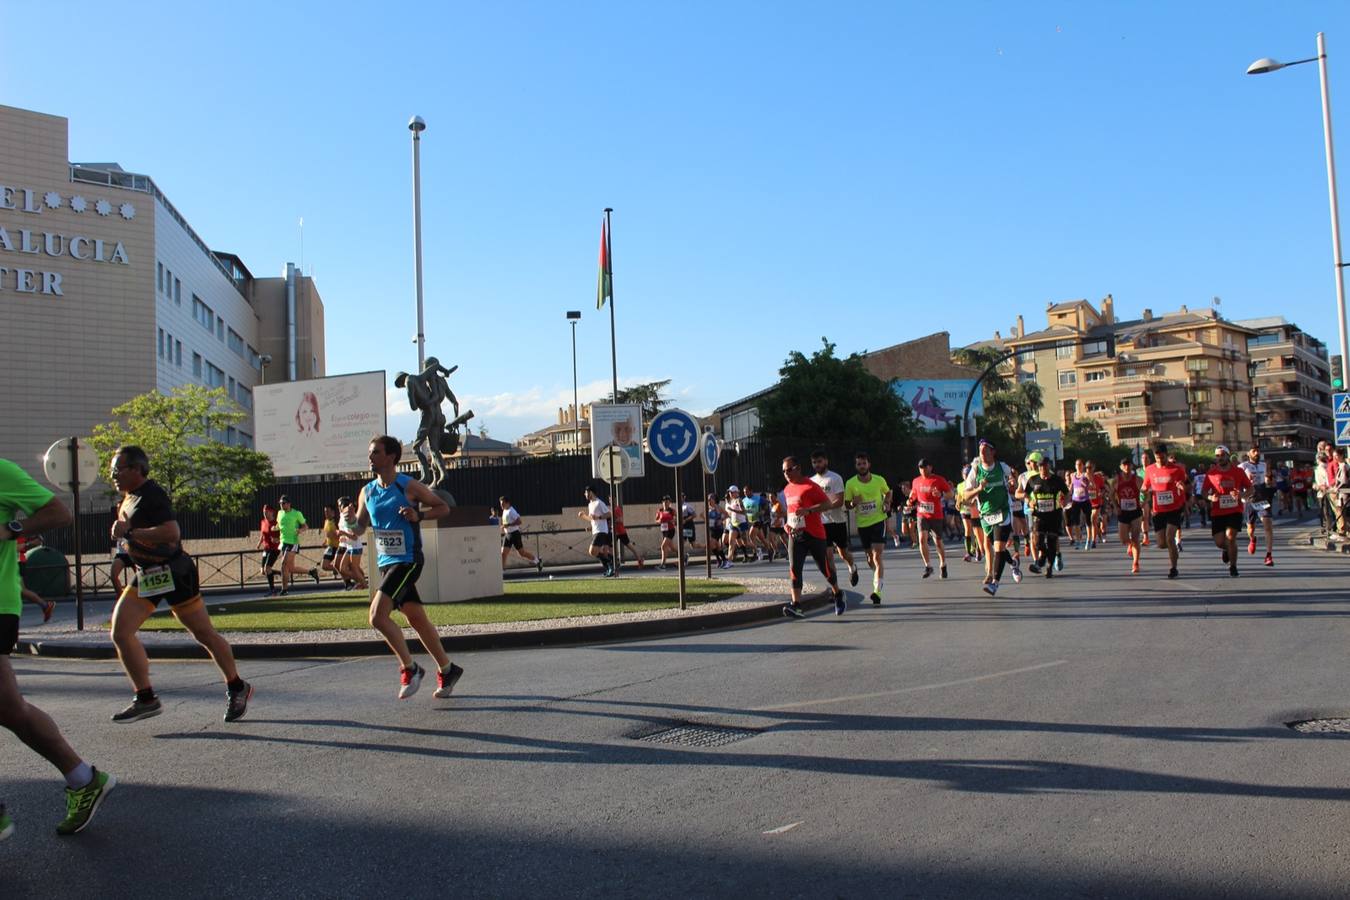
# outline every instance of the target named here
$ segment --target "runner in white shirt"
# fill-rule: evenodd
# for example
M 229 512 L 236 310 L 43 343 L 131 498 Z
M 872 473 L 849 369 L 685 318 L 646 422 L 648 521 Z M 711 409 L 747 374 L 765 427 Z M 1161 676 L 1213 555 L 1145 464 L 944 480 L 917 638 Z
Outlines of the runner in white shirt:
M 856 586 L 859 579 L 857 567 L 851 554 L 847 512 L 843 508 L 845 484 L 841 476 L 829 469 L 827 453 L 823 450 L 816 450 L 812 455 L 811 460 L 814 473 L 810 479 L 826 493 L 833 506 L 820 514 L 825 529 L 827 546 L 832 544 L 850 571 L 850 586 Z
M 543 562 L 541 557 L 537 557 L 529 551 L 524 549 L 521 532 L 521 518 L 519 512 L 515 510 L 509 498 L 503 495 L 499 500 L 501 512 L 500 522 L 501 538 L 501 560 L 503 569 L 512 550 L 527 561 L 535 566 L 537 571 L 542 573 Z
M 1253 486 L 1253 495 L 1247 499 L 1244 511 L 1247 531 L 1249 539 L 1248 548 L 1249 555 L 1256 553 L 1255 527 L 1258 519 L 1262 521 L 1266 539 L 1267 558 L 1271 555 L 1273 539 L 1273 525 L 1271 503 L 1256 496 L 1256 489 L 1265 485 L 1268 466 L 1267 462 L 1263 461 L 1258 447 L 1254 446 L 1248 450 L 1247 459 L 1238 464 L 1247 474 Z
M 596 493 L 591 486 L 586 486 L 584 493 L 588 505 L 586 510 L 578 512 L 577 517 L 590 522 L 592 537 L 588 552 L 590 556 L 601 562 L 603 577 L 612 577 L 615 573 L 612 554 L 612 539 L 609 522 L 611 515 L 610 507 Z
M 347 589 L 368 589 L 368 584 L 361 562 L 364 546 L 362 539 L 356 536 L 358 522 L 356 501 L 348 495 L 338 499 L 338 505 L 340 516 L 338 524 L 339 545 L 342 551 L 339 563 L 340 574 L 344 577 Z

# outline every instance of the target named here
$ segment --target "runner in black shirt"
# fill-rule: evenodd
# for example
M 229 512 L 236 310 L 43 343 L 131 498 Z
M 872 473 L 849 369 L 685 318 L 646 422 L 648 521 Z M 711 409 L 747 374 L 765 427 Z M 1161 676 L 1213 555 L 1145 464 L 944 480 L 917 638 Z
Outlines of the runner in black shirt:
M 1037 464 L 1038 472 L 1027 479 L 1024 488 L 1018 492 L 1031 513 L 1033 528 L 1034 563 L 1029 568 L 1039 574 L 1039 566 L 1043 566 L 1046 579 L 1053 577 L 1055 561 L 1059 551 L 1058 545 L 1063 523 L 1062 502 L 1069 489 L 1061 477 L 1052 473 L 1050 461 L 1037 451 L 1027 457 Z
M 163 599 L 173 614 L 211 656 L 227 682 L 227 707 L 224 717 L 228 723 L 244 716 L 253 688 L 238 676 L 230 644 L 213 628 L 201 594 L 195 562 L 181 548 L 181 533 L 167 493 L 149 477 L 149 460 L 142 448 L 129 445 L 116 449 L 111 465 L 111 481 L 123 495 L 111 532 L 112 540 L 123 542 L 136 570 L 114 607 L 111 634 L 121 662 L 136 692 L 132 704 L 112 717 L 114 722 L 129 723 L 161 714 L 162 706 L 151 685 L 148 658 L 136 633 Z

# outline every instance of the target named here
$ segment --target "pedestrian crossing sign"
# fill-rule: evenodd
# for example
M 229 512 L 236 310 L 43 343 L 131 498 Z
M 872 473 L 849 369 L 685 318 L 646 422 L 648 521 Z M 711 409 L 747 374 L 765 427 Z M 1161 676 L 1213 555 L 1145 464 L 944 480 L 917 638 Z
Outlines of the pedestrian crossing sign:
M 1335 420 L 1336 430 L 1336 442 L 1337 446 L 1350 446 L 1350 418 L 1339 418 Z
M 1333 405 L 1334 415 L 1350 417 L 1350 393 L 1335 393 L 1333 396 Z

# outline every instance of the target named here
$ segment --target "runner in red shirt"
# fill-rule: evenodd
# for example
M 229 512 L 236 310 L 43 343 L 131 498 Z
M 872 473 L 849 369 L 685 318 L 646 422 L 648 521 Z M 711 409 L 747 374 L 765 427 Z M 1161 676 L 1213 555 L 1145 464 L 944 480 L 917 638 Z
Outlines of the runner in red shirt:
M 1229 565 L 1229 575 L 1235 577 L 1239 575 L 1237 564 L 1236 535 L 1243 527 L 1244 502 L 1251 494 L 1252 484 L 1246 472 L 1238 466 L 1232 465 L 1228 448 L 1222 445 L 1215 447 L 1215 465 L 1210 468 L 1205 479 L 1205 497 L 1211 504 L 1211 528 L 1215 543 L 1222 551 L 1223 561 Z
M 833 501 L 817 484 L 805 476 L 796 457 L 788 456 L 782 460 L 782 472 L 788 483 L 784 489 L 787 508 L 787 528 L 789 536 L 790 582 L 791 602 L 783 607 L 783 614 L 788 617 L 805 618 L 805 613 L 800 606 L 803 566 L 808 553 L 813 559 L 832 589 L 836 615 L 842 615 L 845 609 L 845 595 L 838 585 L 820 512 L 833 508 Z
M 629 536 L 623 518 L 623 510 L 621 506 L 614 506 L 612 510 L 612 521 L 614 528 L 614 539 L 615 562 L 616 567 L 621 567 L 625 550 L 632 553 L 636 559 L 638 569 L 645 568 L 645 561 L 637 546 Z
M 1309 507 L 1309 490 L 1314 481 L 1313 472 L 1310 468 L 1302 464 L 1296 464 L 1290 475 L 1291 486 L 1294 499 L 1294 506 L 1298 514 L 1298 522 L 1302 521 L 1304 513 Z
M 1121 543 L 1125 545 L 1132 559 L 1131 572 L 1135 574 L 1139 572 L 1141 525 L 1142 514 L 1141 497 L 1142 482 L 1135 472 L 1132 460 L 1127 456 L 1120 461 L 1119 471 L 1111 487 L 1118 513 L 1119 532 Z
M 659 566 L 664 571 L 667 567 L 667 560 L 668 554 L 674 555 L 676 551 L 675 538 L 675 510 L 672 505 L 671 496 L 663 496 L 662 502 L 655 515 L 655 520 L 659 527 L 661 539 L 660 548 L 661 559 Z
M 1170 461 L 1166 445 L 1160 444 L 1155 449 L 1156 462 L 1145 469 L 1145 489 L 1150 495 L 1152 508 L 1153 526 L 1168 550 L 1170 567 L 1167 577 L 1171 579 L 1178 577 L 1178 553 L 1177 536 L 1187 498 L 1188 478 L 1185 468 Z
M 278 593 L 275 584 L 276 571 L 274 567 L 280 552 L 280 530 L 277 521 L 277 511 L 272 505 L 266 503 L 263 507 L 263 518 L 260 524 L 260 537 L 257 548 L 262 551 L 260 570 L 265 575 L 269 585 L 269 597 Z
M 933 474 L 931 462 L 922 458 L 918 463 L 920 476 L 912 481 L 907 507 L 917 514 L 917 539 L 919 551 L 924 564 L 923 578 L 931 577 L 933 571 L 928 546 L 929 534 L 933 537 L 937 550 L 941 579 L 948 578 L 944 536 L 945 524 L 944 499 L 953 495 L 954 487 L 942 476 Z
M 1088 479 L 1088 493 L 1091 511 L 1089 529 L 1090 546 L 1094 547 L 1099 543 L 1104 543 L 1106 528 L 1106 510 L 1104 506 L 1108 486 L 1106 477 L 1096 467 L 1094 462 L 1087 462 Z

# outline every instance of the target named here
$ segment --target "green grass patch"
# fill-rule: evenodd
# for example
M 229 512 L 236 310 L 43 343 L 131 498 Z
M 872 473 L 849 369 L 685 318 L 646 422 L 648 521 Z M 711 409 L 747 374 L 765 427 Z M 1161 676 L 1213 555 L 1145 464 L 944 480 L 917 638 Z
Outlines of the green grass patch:
M 500 623 L 664 609 L 678 606 L 678 583 L 676 578 L 598 578 L 506 583 L 504 596 L 457 603 L 424 605 L 429 617 L 437 625 Z M 211 619 L 219 631 L 296 631 L 342 629 L 367 629 L 369 602 L 364 593 L 337 592 L 295 595 L 256 601 L 243 600 L 210 606 Z M 689 605 L 733 598 L 745 592 L 744 586 L 735 583 L 690 579 L 685 586 Z M 166 610 L 155 613 L 142 628 L 149 630 L 173 630 L 181 628 Z M 405 625 L 397 612 L 394 619 Z

